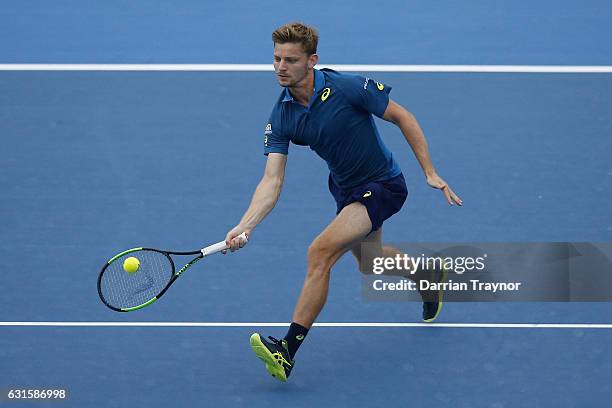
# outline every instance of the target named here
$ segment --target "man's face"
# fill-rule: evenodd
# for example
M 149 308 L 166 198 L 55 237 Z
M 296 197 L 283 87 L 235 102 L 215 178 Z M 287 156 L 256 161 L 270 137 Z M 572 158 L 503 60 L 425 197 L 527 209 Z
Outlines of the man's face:
M 303 50 L 301 44 L 295 43 L 285 43 L 283 44 L 275 44 L 274 51 L 274 66 L 279 84 L 284 87 L 294 87 L 298 85 L 306 78 L 310 67 L 314 67 L 316 60 L 316 54 L 309 56 Z

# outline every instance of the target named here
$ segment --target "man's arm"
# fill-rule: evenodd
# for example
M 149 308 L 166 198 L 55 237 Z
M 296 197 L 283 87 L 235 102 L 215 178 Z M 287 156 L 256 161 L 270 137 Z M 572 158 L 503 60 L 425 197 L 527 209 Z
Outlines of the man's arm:
M 403 107 L 390 99 L 387 107 L 384 113 L 383 118 L 399 127 L 408 143 L 411 147 L 427 179 L 427 182 L 431 187 L 441 189 L 450 205 L 456 204 L 462 205 L 461 199 L 453 192 L 445 181 L 437 174 L 430 157 L 426 140 L 424 135 L 415 117 Z
M 227 233 L 225 241 L 229 244 L 231 252 L 244 246 L 244 242 L 236 237 L 245 231 L 248 237 L 254 228 L 266 217 L 276 204 L 280 195 L 284 179 L 285 170 L 287 159 L 287 155 L 278 153 L 269 153 L 263 177 L 259 183 L 252 197 L 250 205 L 244 214 L 239 224 Z

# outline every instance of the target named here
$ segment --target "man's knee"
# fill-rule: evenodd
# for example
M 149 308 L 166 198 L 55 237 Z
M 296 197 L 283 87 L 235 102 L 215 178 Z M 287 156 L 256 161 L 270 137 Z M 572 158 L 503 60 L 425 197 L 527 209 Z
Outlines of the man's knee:
M 373 267 L 375 258 L 384 256 L 384 253 L 381 247 L 370 244 L 366 244 L 364 245 L 360 244 L 352 248 L 352 251 L 351 251 L 357 262 L 358 268 L 361 273 L 366 275 L 373 274 Z
M 382 252 L 384 257 L 394 257 L 398 254 L 399 254 L 403 255 L 404 253 L 400 250 L 397 248 L 388 245 L 384 245 L 382 248 Z
M 355 259 L 357 263 L 358 270 L 362 273 L 364 274 L 368 274 L 368 273 L 367 269 L 364 269 L 362 262 L 362 258 L 360 246 L 359 246 L 352 248 L 351 252 Z
M 323 240 L 316 238 L 311 244 L 308 249 L 307 257 L 308 265 L 308 274 L 310 275 L 314 274 L 319 275 L 324 274 L 328 274 L 333 263 L 334 251 L 330 244 L 326 244 Z
M 361 254 L 360 245 L 357 245 L 351 249 L 351 252 L 357 263 L 359 266 L 361 263 Z

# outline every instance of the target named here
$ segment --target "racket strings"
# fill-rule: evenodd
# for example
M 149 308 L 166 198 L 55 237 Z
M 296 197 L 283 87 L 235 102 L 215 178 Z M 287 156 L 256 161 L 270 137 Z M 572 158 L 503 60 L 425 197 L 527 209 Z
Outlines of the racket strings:
M 128 308 L 142 305 L 160 293 L 166 286 L 171 279 L 173 271 L 170 259 L 165 255 L 159 252 L 146 250 L 142 250 L 123 255 L 112 262 L 103 273 L 100 286 L 102 295 L 108 304 L 117 308 Z M 129 273 L 124 270 L 123 263 L 127 257 L 137 257 L 141 265 L 135 273 Z

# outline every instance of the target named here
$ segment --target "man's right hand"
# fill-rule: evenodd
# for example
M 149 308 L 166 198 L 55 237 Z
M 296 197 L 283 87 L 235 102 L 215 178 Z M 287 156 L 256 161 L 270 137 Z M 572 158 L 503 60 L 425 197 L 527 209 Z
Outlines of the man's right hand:
M 229 247 L 228 249 L 233 252 L 245 246 L 247 242 L 241 238 L 237 237 L 242 233 L 246 233 L 247 239 L 250 238 L 251 230 L 246 228 L 239 224 L 228 232 L 225 239 L 226 243 Z M 227 250 L 221 251 L 224 255 L 227 251 Z

